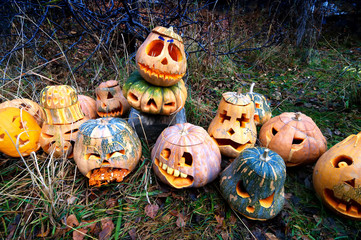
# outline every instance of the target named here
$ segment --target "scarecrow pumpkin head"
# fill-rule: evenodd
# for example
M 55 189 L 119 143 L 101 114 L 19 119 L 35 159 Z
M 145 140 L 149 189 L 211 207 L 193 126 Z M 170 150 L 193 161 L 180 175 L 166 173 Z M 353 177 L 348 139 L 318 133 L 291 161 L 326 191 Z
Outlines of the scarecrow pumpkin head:
M 147 38 L 139 48 L 136 55 L 136 60 L 138 69 L 143 78 L 150 83 L 157 86 L 172 86 L 182 79 L 186 71 L 187 65 L 183 41 L 181 37 L 173 31 L 173 27 L 167 28 L 159 26 L 154 28 Z
M 39 141 L 39 137 L 41 128 L 31 114 L 22 109 L 11 107 L 8 107 L 0 109 L 0 152 L 1 152 L 12 157 L 18 157 L 20 156 L 17 150 L 17 147 L 22 157 L 23 156 L 28 156 L 31 152 L 35 152 L 40 148 Z
M 80 104 L 80 107 L 85 116 L 89 118 L 89 119 L 93 119 L 97 118 L 97 111 L 96 104 L 96 100 L 88 96 L 84 95 L 78 95 L 78 100 Z
M 266 148 L 246 148 L 220 175 L 221 179 L 220 184 L 220 189 L 223 196 L 234 210 L 236 210 L 248 218 L 256 220 L 267 220 L 277 215 L 282 210 L 284 202 L 284 184 L 286 176 L 286 167 L 282 158 L 276 153 Z
M 165 115 L 169 115 L 180 111 L 184 107 L 187 96 L 187 90 L 182 79 L 171 87 L 165 87 L 155 86 L 149 83 L 143 79 L 140 75 L 138 71 L 134 71 L 127 80 L 123 88 L 123 92 L 127 99 L 130 105 L 134 108 L 145 113 Z
M 360 220 L 361 218 L 361 150 L 361 133 L 355 135 L 351 135 L 331 148 L 320 157 L 315 166 L 313 173 L 313 183 L 315 191 L 325 205 L 337 213 L 347 217 Z
M 217 143 L 222 154 L 226 156 L 235 158 L 246 148 L 254 146 L 257 136 L 256 126 L 254 122 L 254 114 L 255 112 L 254 105 L 248 96 L 243 95 L 239 92 L 227 92 L 222 95 L 222 99 L 219 105 L 218 110 L 208 129 L 209 134 Z
M 81 110 L 78 100 L 78 95 L 77 97 L 76 91 L 73 87 L 66 85 L 55 85 L 46 87 L 42 90 L 40 94 L 41 98 L 40 100 L 40 104 L 43 108 L 46 115 L 46 124 L 50 125 L 55 124 L 69 124 L 77 121 L 84 118 L 84 114 Z
M 311 118 L 301 113 L 286 112 L 267 121 L 262 127 L 259 134 L 259 139 L 262 146 L 267 147 L 276 152 L 284 159 L 287 167 L 297 166 L 302 164 L 306 164 L 314 162 L 327 150 L 327 141 L 320 130 Z
M 161 180 L 163 182 L 175 188 L 201 187 L 214 180 L 220 171 L 221 167 L 221 156 L 218 148 L 215 142 L 209 136 L 203 128 L 187 123 L 179 124 L 166 128 L 161 134 L 157 140 L 151 154 L 153 165 L 153 169 L 156 174 Z
M 100 186 L 108 183 L 112 181 L 121 182 L 136 166 L 141 156 L 141 143 L 135 132 L 125 120 L 118 118 L 99 118 L 89 120 L 81 125 L 78 138 L 74 150 L 74 159 L 81 173 L 89 178 L 89 185 L 93 185 Z
M 40 144 L 43 150 L 48 154 L 53 154 L 54 157 L 62 157 L 73 158 L 73 152 L 75 143 L 78 133 L 80 125 L 89 119 L 85 117 L 85 118 L 73 123 L 60 125 L 60 124 L 53 125 L 44 123 L 44 124 L 41 130 L 40 139 Z
M 253 102 L 255 106 L 255 110 L 254 119 L 256 125 L 261 125 L 268 121 L 271 118 L 272 114 L 271 109 L 268 101 L 265 96 L 259 93 L 253 92 L 253 90 L 255 83 L 252 83 L 250 90 L 246 95 L 250 97 L 251 101 Z
M 6 101 L 0 104 L 0 109 L 2 108 L 9 107 L 13 107 L 21 109 L 23 109 L 27 112 L 31 114 L 35 119 L 40 127 L 41 127 L 46 117 L 44 112 L 40 105 L 33 101 L 28 99 L 14 99 L 12 100 Z
M 103 82 L 95 89 L 96 95 L 96 106 L 97 112 L 100 117 L 119 117 L 123 116 L 128 112 L 130 108 L 128 103 L 122 92 L 120 87 L 118 81 L 114 80 L 108 80 L 110 81 Z

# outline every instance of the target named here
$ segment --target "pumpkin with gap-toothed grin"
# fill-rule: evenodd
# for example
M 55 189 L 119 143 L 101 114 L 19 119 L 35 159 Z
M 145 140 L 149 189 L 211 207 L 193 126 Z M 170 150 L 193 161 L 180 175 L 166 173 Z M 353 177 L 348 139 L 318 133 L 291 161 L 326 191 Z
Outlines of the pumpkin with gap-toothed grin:
M 201 187 L 214 180 L 220 171 L 221 167 L 221 156 L 218 147 L 214 141 L 203 128 L 189 123 L 182 124 L 179 124 L 166 128 L 161 134 L 157 140 L 155 146 L 153 147 L 151 155 L 153 163 L 153 169 L 156 174 L 161 180 L 163 182 L 177 189 L 193 187 Z

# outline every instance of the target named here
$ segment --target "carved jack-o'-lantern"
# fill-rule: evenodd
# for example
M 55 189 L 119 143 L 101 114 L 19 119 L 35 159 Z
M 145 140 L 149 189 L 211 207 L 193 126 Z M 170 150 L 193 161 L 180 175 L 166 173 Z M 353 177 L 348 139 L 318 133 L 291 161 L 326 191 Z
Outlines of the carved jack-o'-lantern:
M 26 156 L 30 155 L 31 152 L 35 152 L 40 148 L 39 141 L 39 137 L 41 128 L 31 114 L 22 109 L 11 107 L 8 107 L 0 109 L 0 151 L 8 155 L 13 157 Z M 20 153 L 20 155 L 17 150 L 17 146 Z
M 182 79 L 171 87 L 165 87 L 155 86 L 149 83 L 143 79 L 140 75 L 138 71 L 134 71 L 129 77 L 124 85 L 123 90 L 124 95 L 127 99 L 130 105 L 134 108 L 145 113 L 165 115 L 170 115 L 174 113 L 179 112 L 184 106 L 186 101 L 187 95 L 187 90 Z
M 282 210 L 284 203 L 284 184 L 286 176 L 286 167 L 284 161 L 277 153 L 265 148 L 246 148 L 220 175 L 221 179 L 220 184 L 220 189 L 223 196 L 234 210 L 236 210 L 248 218 L 256 220 L 267 220 L 277 215 Z
M 255 83 L 252 83 L 250 90 L 246 95 L 248 95 L 255 105 L 255 113 L 254 118 L 256 126 L 257 125 L 261 125 L 268 121 L 271 118 L 272 114 L 270 106 L 268 101 L 265 96 L 259 93 L 253 92 L 253 90 Z
M 331 148 L 319 158 L 314 168 L 313 175 L 313 183 L 315 191 L 325 205 L 337 213 L 350 218 L 361 220 L 361 137 L 361 132 L 356 135 L 351 135 Z
M 96 104 L 97 112 L 100 117 L 118 117 L 123 116 L 129 111 L 130 107 L 120 88 L 118 81 L 114 80 L 108 80 L 110 81 L 103 82 L 95 89 L 97 98 L 96 99 Z
M 183 124 L 179 124 L 166 128 L 161 134 L 157 140 L 151 154 L 153 165 L 153 169 L 161 181 L 175 188 L 201 187 L 214 180 L 220 171 L 221 167 L 221 156 L 217 145 L 202 127 L 196 126 L 189 123 L 185 123 Z
M 84 118 L 84 114 L 81 110 L 78 100 L 78 95 L 77 97 L 76 91 L 73 87 L 66 85 L 55 85 L 46 87 L 41 91 L 40 96 L 40 104 L 43 108 L 46 115 L 46 124 L 52 125 L 53 124 L 69 124 L 77 121 Z
M 248 96 L 243 95 L 239 92 L 227 92 L 222 95 L 223 96 L 217 111 L 216 116 L 212 121 L 208 129 L 209 135 L 214 138 L 218 145 L 222 154 L 226 156 L 235 158 L 246 148 L 254 146 L 257 136 L 256 126 L 254 120 L 254 114 L 255 112 L 254 105 Z
M 2 108 L 9 107 L 13 107 L 21 109 L 23 109 L 32 115 L 35 119 L 40 127 L 41 127 L 46 117 L 44 112 L 42 108 L 35 102 L 31 100 L 27 99 L 14 99 L 12 100 L 6 101 L 0 104 L 0 109 Z
M 125 120 L 118 118 L 100 118 L 93 120 L 89 120 L 82 124 L 79 132 L 79 136 L 75 145 L 74 155 L 74 159 L 81 173 L 89 178 L 89 185 L 95 185 L 99 186 L 113 181 L 120 182 L 135 168 L 141 156 L 141 143 L 137 135 L 131 127 Z
M 259 134 L 259 139 L 262 146 L 267 147 L 276 152 L 284 159 L 287 167 L 297 166 L 314 162 L 327 150 L 327 141 L 320 130 L 312 119 L 304 114 L 300 113 L 286 112 L 267 121 L 262 127 Z
M 147 38 L 139 48 L 136 55 L 137 66 L 142 77 L 151 84 L 159 86 L 172 86 L 182 79 L 186 71 L 187 65 L 183 42 L 182 38 L 174 32 L 172 27 L 166 28 L 159 26 L 154 28 Z

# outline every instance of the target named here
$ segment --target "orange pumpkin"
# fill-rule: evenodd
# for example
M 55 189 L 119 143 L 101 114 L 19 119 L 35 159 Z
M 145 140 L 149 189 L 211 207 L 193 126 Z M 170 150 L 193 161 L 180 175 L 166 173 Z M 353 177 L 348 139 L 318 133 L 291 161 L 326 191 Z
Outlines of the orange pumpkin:
M 259 139 L 262 146 L 267 147 L 276 152 L 284 159 L 287 167 L 297 166 L 303 164 L 314 163 L 327 149 L 327 141 L 320 130 L 312 119 L 304 114 L 300 113 L 286 112 L 267 121 L 262 127 L 259 134 Z
M 0 151 L 7 155 L 14 157 L 26 156 L 30 155 L 31 152 L 36 152 L 40 148 L 39 141 L 39 137 L 41 129 L 31 114 L 22 109 L 10 107 L 0 109 Z M 18 147 L 19 153 L 17 150 Z
M 80 104 L 80 107 L 85 116 L 89 118 L 89 119 L 93 119 L 97 118 L 96 100 L 88 96 L 84 95 L 78 95 L 78 100 Z
M 173 31 L 173 27 L 167 28 L 159 26 L 154 28 L 147 38 L 139 48 L 136 55 L 136 61 L 138 69 L 142 77 L 151 84 L 158 86 L 171 86 L 180 81 L 186 72 L 187 64 L 183 41 L 181 37 Z

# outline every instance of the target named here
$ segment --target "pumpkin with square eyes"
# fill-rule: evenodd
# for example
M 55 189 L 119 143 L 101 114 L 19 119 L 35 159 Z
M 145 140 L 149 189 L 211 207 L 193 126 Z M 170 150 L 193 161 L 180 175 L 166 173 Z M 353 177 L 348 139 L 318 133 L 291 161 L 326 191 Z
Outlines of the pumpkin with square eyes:
M 130 107 L 127 100 L 124 96 L 117 80 L 110 80 L 109 81 L 103 82 L 95 89 L 96 95 L 96 106 L 97 112 L 100 117 L 120 117 L 125 115 L 130 109 Z
M 327 149 L 327 141 L 320 130 L 311 118 L 299 112 L 295 113 L 291 112 L 285 112 L 278 116 L 272 118 L 264 124 L 260 130 L 259 137 L 261 146 L 267 147 L 276 152 L 284 159 L 287 167 L 290 167 L 307 164 L 315 162 Z
M 284 184 L 286 176 L 286 167 L 282 158 L 276 153 L 266 148 L 246 148 L 220 175 L 220 188 L 222 196 L 226 199 L 230 206 L 237 211 L 248 218 L 255 220 L 266 220 L 274 217 L 282 210 L 284 203 Z
M 184 106 L 186 101 L 187 95 L 187 90 L 183 81 L 181 80 L 172 86 L 168 87 L 155 86 L 149 83 L 143 79 L 138 71 L 134 71 L 127 80 L 123 87 L 123 93 L 126 97 L 130 106 L 136 109 L 145 113 L 165 115 L 170 115 L 174 113 L 179 112 Z
M 253 90 L 255 83 L 251 83 L 250 91 L 245 94 L 245 95 L 249 96 L 251 100 L 254 104 L 255 105 L 255 109 L 254 120 L 256 125 L 261 125 L 268 121 L 272 116 L 270 105 L 268 101 L 265 96 L 259 93 L 253 92 Z
M 351 135 L 331 148 L 318 159 L 313 171 L 313 182 L 314 188 L 318 196 L 326 206 L 335 212 L 343 216 L 354 219 L 361 220 L 361 137 L 361 132 L 356 135 Z
M 36 152 L 40 148 L 39 141 L 39 137 L 41 128 L 31 114 L 22 109 L 11 107 L 8 107 L 0 109 L 0 151 L 9 156 L 13 157 L 28 156 L 32 152 Z M 17 150 L 18 147 L 19 153 Z
M 118 118 L 101 118 L 88 120 L 80 126 L 79 133 L 74 149 L 74 159 L 81 173 L 89 178 L 89 185 L 101 186 L 113 181 L 120 182 L 135 168 L 141 156 L 141 143 L 136 133 L 125 120 Z
M 177 189 L 193 187 L 201 187 L 214 180 L 220 171 L 221 167 L 221 157 L 220 152 L 216 144 L 203 128 L 189 123 L 185 123 L 183 124 L 179 124 L 166 128 L 161 134 L 157 140 L 155 145 L 152 150 L 151 155 L 154 171 L 161 181 Z
M 225 156 L 235 158 L 245 149 L 254 146 L 257 136 L 256 126 L 254 120 L 254 115 L 255 111 L 253 103 L 248 96 L 242 94 L 240 92 L 227 92 L 222 94 L 222 99 L 220 103 L 215 117 L 212 121 L 208 129 L 209 134 L 217 143 L 221 152 Z
M 158 86 L 171 86 L 180 81 L 186 72 L 187 64 L 183 41 L 181 37 L 173 31 L 172 27 L 168 28 L 157 26 L 152 31 L 147 38 L 139 48 L 136 55 L 136 59 L 137 67 L 142 77 L 151 84 Z

